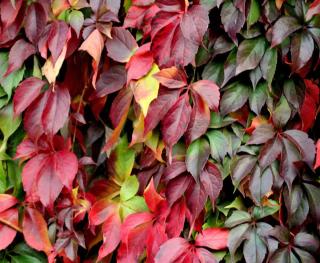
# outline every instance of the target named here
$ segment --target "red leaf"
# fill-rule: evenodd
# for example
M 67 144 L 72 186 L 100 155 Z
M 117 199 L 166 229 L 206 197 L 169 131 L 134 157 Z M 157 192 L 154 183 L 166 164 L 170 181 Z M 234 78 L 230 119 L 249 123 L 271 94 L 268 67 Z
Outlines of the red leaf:
M 183 175 L 176 177 L 169 181 L 169 182 L 166 187 L 166 197 L 168 201 L 170 206 L 182 196 L 192 181 L 191 177 L 188 175 Z
M 74 153 L 64 150 L 63 151 L 59 151 L 54 154 L 53 157 L 55 160 L 55 172 L 56 174 L 59 178 L 62 184 L 68 188 L 70 191 L 72 188 L 72 183 L 78 170 L 78 161 L 76 156 Z
M 192 6 L 186 13 L 180 13 L 186 8 L 179 3 L 177 6 L 177 1 L 159 3 L 159 0 L 157 3 L 163 11 L 158 12 L 152 21 L 151 39 L 152 39 L 151 49 L 154 55 L 155 60 L 160 67 L 183 66 L 193 63 L 196 53 L 209 23 L 208 12 L 206 9 L 198 5 Z
M 200 178 L 200 180 L 206 192 L 209 196 L 211 200 L 212 203 L 214 204 L 222 189 L 223 185 L 223 181 L 220 172 L 216 166 L 212 163 L 208 161 L 204 169 L 201 173 Z
M 31 158 L 35 155 L 37 154 L 37 150 L 38 150 L 37 146 L 34 144 L 32 140 L 28 139 L 25 139 L 18 145 L 14 159 L 20 159 L 25 160 Z
M 316 168 L 320 167 L 320 138 L 317 142 L 316 147 L 317 151 L 316 152 L 316 160 L 314 165 L 314 169 L 318 169 Z
M 144 133 L 145 135 L 150 131 L 154 129 L 164 117 L 176 101 L 177 100 L 179 95 L 179 91 L 177 90 L 168 90 L 160 87 L 158 97 L 154 100 L 153 100 L 149 106 L 148 112 L 146 118 L 145 116 L 144 125 Z
M 114 60 L 120 62 L 125 63 L 123 62 L 128 62 L 130 58 L 138 47 L 138 46 L 135 40 L 129 31 L 123 28 L 119 27 L 113 27 L 112 30 L 112 39 L 108 39 L 106 42 L 106 47 L 108 52 L 108 56 Z
M 11 209 L 2 210 L 0 213 L 0 234 L 1 238 L 0 239 L 0 250 L 4 249 L 12 243 L 16 235 L 16 230 L 19 229 L 18 222 L 18 209 L 16 208 L 9 208 Z M 10 203 L 13 201 L 8 200 L 8 197 L 3 197 L 6 199 L 7 205 L 11 205 Z M 1 193 L 0 197 L 0 201 L 1 200 L 3 195 Z
M 202 248 L 197 248 L 195 252 L 196 255 L 201 263 L 217 263 L 218 261 L 212 253 L 206 249 Z
M 40 79 L 35 77 L 31 77 L 27 79 L 26 79 L 20 83 L 18 87 L 15 91 L 15 94 L 13 99 L 14 105 L 14 111 L 15 115 L 18 115 L 24 111 L 39 95 L 41 91 L 41 90 L 46 83 Z
M 190 120 L 185 136 L 186 140 L 186 144 L 188 145 L 193 141 L 197 139 L 203 135 L 207 130 L 209 126 L 210 122 L 210 111 L 208 106 L 201 97 L 197 94 L 193 94 L 193 101 L 194 103 L 192 111 Z
M 164 242 L 168 240 L 167 234 L 165 233 L 165 229 L 163 224 L 157 223 L 148 231 L 148 233 L 146 241 L 146 247 L 147 261 L 150 262 L 154 262 L 154 259 L 160 247 Z
M 21 68 L 24 62 L 29 56 L 33 55 L 36 51 L 35 47 L 31 44 L 22 39 L 19 40 L 15 42 L 15 43 L 10 50 L 9 54 L 8 67 L 6 72 L 5 75 L 6 76 L 18 69 Z
M 150 6 L 138 6 L 132 5 L 128 11 L 126 17 L 124 21 L 124 27 L 126 28 L 130 27 L 139 29 L 143 31 L 145 37 L 149 36 L 151 31 L 151 23 L 152 19 L 160 9 L 157 5 L 154 4 Z
M 185 221 L 186 213 L 186 206 L 184 198 L 182 198 L 178 201 L 171 207 L 170 212 L 166 220 L 166 232 L 170 238 L 176 237 L 180 236 L 180 235 L 183 230 Z
M 311 19 L 314 15 L 316 15 L 320 13 L 320 0 L 314 0 L 309 7 L 309 8 L 307 12 L 306 17 L 307 20 Z
M 163 139 L 166 145 L 170 148 L 178 142 L 178 141 L 183 135 L 187 129 L 190 119 L 192 109 L 189 102 L 189 97 L 186 92 L 186 94 L 180 97 L 176 102 L 170 109 L 164 117 L 161 124 L 161 130 L 163 135 Z
M 33 2 L 28 8 L 26 12 L 25 22 L 24 26 L 26 35 L 31 42 L 35 44 L 37 43 L 41 35 L 45 28 L 47 17 L 46 12 L 42 5 L 39 3 Z
M 150 43 L 147 43 L 138 48 L 137 50 L 126 65 L 127 72 L 127 83 L 129 83 L 131 79 L 132 80 L 136 80 L 142 77 L 148 73 L 152 66 L 153 62 L 153 57 L 151 52 L 150 51 Z
M 89 216 L 90 224 L 93 225 L 99 225 L 106 221 L 109 218 L 117 211 L 116 208 L 116 206 L 111 203 L 110 200 L 106 199 L 102 199 L 96 202 L 95 202 L 90 211 Z
M 185 252 L 189 250 L 191 246 L 188 241 L 183 238 L 179 237 L 175 238 L 170 239 L 163 244 L 158 252 L 155 258 L 155 263 L 161 263 L 174 262 L 180 258 Z
M 53 135 L 57 133 L 59 129 L 61 129 L 68 118 L 69 111 L 70 105 L 70 95 L 68 89 L 56 85 L 54 91 L 46 91 L 49 93 L 48 100 L 44 109 L 41 119 L 43 125 L 44 131 L 48 134 Z
M 157 192 L 154 185 L 153 178 L 152 178 L 149 184 L 145 190 L 144 193 L 144 197 L 147 204 L 150 210 L 150 211 L 155 212 L 160 204 L 166 200 L 159 194 Z
M 306 132 L 307 131 L 313 126 L 315 121 L 317 112 L 317 108 L 320 102 L 319 97 L 320 92 L 319 91 L 319 87 L 311 81 L 305 79 L 304 82 L 306 86 L 306 90 L 305 97 L 300 109 L 300 113 L 302 124 L 302 130 Z
M 177 88 L 181 88 L 187 86 L 187 77 L 185 71 L 177 68 L 175 67 L 170 67 L 172 68 L 167 68 L 163 69 L 159 72 L 154 75 L 154 77 L 164 86 L 173 89 Z
M 226 248 L 227 247 L 228 237 L 229 232 L 227 230 L 219 228 L 210 228 L 203 230 L 202 233 L 199 233 L 196 238 L 195 245 L 198 246 L 202 247 L 206 247 L 217 250 Z
M 18 201 L 15 197 L 8 194 L 0 194 L 0 213 L 10 208 L 15 205 Z
M 191 87 L 193 90 L 199 94 L 209 107 L 212 111 L 213 110 L 217 111 L 219 107 L 219 103 L 220 97 L 219 87 L 212 81 L 208 80 L 201 80 L 192 84 Z
M 100 247 L 98 256 L 98 260 L 100 260 L 109 254 L 114 251 L 120 242 L 120 235 L 121 221 L 118 213 L 114 213 L 105 221 L 102 227 L 103 239 L 103 245 Z
M 49 239 L 47 225 L 45 221 L 40 212 L 35 209 L 28 207 L 25 208 L 25 209 L 23 221 L 23 233 L 25 240 L 29 246 L 35 249 L 40 251 L 44 251 L 47 255 L 52 250 L 52 246 Z

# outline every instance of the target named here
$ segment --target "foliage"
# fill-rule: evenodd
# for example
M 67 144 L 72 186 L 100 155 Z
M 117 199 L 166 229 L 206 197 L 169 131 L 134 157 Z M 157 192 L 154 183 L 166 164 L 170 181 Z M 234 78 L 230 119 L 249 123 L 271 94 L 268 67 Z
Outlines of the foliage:
M 258 263 L 315 262 L 320 256 L 319 240 L 320 228 L 320 182 L 319 97 L 320 1 L 288 0 L 118 0 L 1 0 L 0 6 L 0 262 L 170 262 L 239 262 Z

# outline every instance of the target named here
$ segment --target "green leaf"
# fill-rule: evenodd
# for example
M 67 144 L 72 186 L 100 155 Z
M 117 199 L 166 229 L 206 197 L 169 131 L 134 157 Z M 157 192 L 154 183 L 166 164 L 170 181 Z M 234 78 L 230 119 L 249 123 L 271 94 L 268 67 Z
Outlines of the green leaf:
M 24 243 L 19 243 L 13 248 L 12 252 L 16 254 L 12 256 L 12 258 L 13 262 L 26 263 L 43 263 L 47 262 L 47 259 L 43 253 L 39 252 L 36 251 L 32 249 Z
M 259 20 L 260 16 L 260 6 L 257 0 L 251 0 L 251 2 L 249 12 L 247 18 L 247 22 L 249 26 L 253 25 L 255 23 Z
M 255 230 L 251 230 L 248 240 L 244 243 L 243 251 L 244 257 L 247 263 L 254 263 L 263 262 L 264 259 L 266 255 L 267 250 L 266 246 Z
M 236 197 L 235 200 L 234 200 L 228 205 L 224 207 L 227 209 L 231 209 L 233 208 L 239 210 L 246 210 L 246 207 L 245 207 L 241 198 L 242 197 Z
M 130 199 L 134 196 L 135 196 L 138 191 L 139 187 L 139 183 L 137 178 L 135 177 L 137 176 L 129 176 L 124 182 L 120 190 L 120 200 L 122 201 L 126 201 Z
M 129 150 L 128 143 L 126 136 L 123 136 L 119 141 L 119 142 L 114 150 L 110 156 L 109 160 L 109 164 L 114 167 L 115 177 L 120 185 L 130 176 L 133 168 L 135 156 L 135 154 L 134 150 L 130 149 Z
M 230 228 L 237 226 L 237 225 L 249 222 L 251 222 L 251 215 L 245 211 L 237 210 L 235 210 L 231 215 L 225 222 L 225 227 Z
M 248 99 L 249 95 L 249 87 L 243 84 L 236 82 L 235 82 L 226 87 L 226 90 L 223 95 L 220 101 L 220 111 L 222 116 L 224 116 L 229 113 L 235 111 L 239 109 L 245 104 Z
M 148 211 L 148 206 L 147 206 L 144 198 L 140 196 L 134 196 L 134 197 L 126 201 L 121 203 L 120 210 L 120 215 L 122 219 L 126 218 L 129 215 L 133 213 L 143 212 L 144 211 Z
M 221 85 L 224 79 L 224 65 L 222 62 L 214 61 L 206 65 L 203 71 L 202 76 L 203 79 L 210 80 L 214 81 L 217 85 Z
M 277 50 L 274 48 L 268 48 L 265 53 L 260 63 L 260 67 L 262 72 L 262 76 L 267 82 L 270 87 L 273 79 L 276 70 L 277 62 Z
M 212 158 L 218 161 L 222 161 L 226 155 L 227 154 L 227 150 L 228 144 L 227 140 L 225 136 L 221 131 L 217 130 L 213 130 L 208 132 L 207 131 L 206 135 L 208 138 L 210 143 L 211 155 Z
M 274 111 L 272 116 L 273 122 L 274 123 L 276 127 L 284 127 L 290 118 L 291 114 L 291 109 L 285 96 L 281 96 L 281 97 Z
M 186 157 L 186 163 L 187 169 L 198 183 L 199 179 L 200 174 L 204 167 L 208 159 L 210 152 L 210 148 L 209 144 L 207 140 L 203 138 L 200 138 L 191 143 L 187 150 Z
M 254 69 L 258 66 L 264 54 L 266 46 L 266 42 L 264 38 L 262 37 L 257 37 L 259 38 L 250 39 L 242 41 L 239 46 L 237 53 L 237 57 L 236 76 L 244 71 Z
M 256 220 L 261 219 L 268 216 L 272 215 L 279 211 L 280 207 L 280 206 L 276 201 L 268 199 L 268 206 L 254 207 L 253 212 L 252 211 L 253 216 Z

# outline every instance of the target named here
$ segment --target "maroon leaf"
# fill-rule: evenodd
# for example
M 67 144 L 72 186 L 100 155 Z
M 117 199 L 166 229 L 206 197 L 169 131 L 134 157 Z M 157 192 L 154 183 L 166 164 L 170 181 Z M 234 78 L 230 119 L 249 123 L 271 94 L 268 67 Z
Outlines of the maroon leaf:
M 163 136 L 164 141 L 166 145 L 170 148 L 180 139 L 187 129 L 189 122 L 192 110 L 189 101 L 189 97 L 186 92 L 186 94 L 180 97 L 176 102 L 170 109 L 164 117 L 161 124 L 161 129 Z
M 53 61 L 53 63 L 55 63 L 60 55 L 68 39 L 68 34 L 69 30 L 68 26 L 64 21 L 60 20 L 56 20 L 51 24 L 50 33 L 48 36 L 48 47 L 51 53 Z
M 19 0 L 15 1 L 15 5 L 13 7 L 12 1 L 8 0 L 5 0 L 1 1 L 1 7 L 0 9 L 1 19 L 3 26 L 7 26 L 15 21 L 15 20 L 18 15 L 23 2 L 23 0 Z
M 193 141 L 197 139 L 203 135 L 207 130 L 209 126 L 210 122 L 210 111 L 208 106 L 202 98 L 201 96 L 196 93 L 194 94 L 193 95 L 193 101 L 194 105 L 193 106 L 189 124 L 185 135 L 187 145 L 188 145 Z
M 146 134 L 157 126 L 161 120 L 162 120 L 169 110 L 174 104 L 178 98 L 179 94 L 179 90 L 174 90 L 170 91 L 160 87 L 158 97 L 153 101 L 151 103 L 148 110 L 147 116 L 145 117 L 144 126 L 144 134 Z
M 70 105 L 70 95 L 68 89 L 56 85 L 54 91 L 45 91 L 49 93 L 47 102 L 42 114 L 41 119 L 43 127 L 45 132 L 52 135 L 57 133 L 59 129 L 61 129 L 68 118 L 69 111 Z
M 128 62 L 130 58 L 138 47 L 136 42 L 135 40 L 129 31 L 123 28 L 119 27 L 116 27 L 112 28 L 112 39 L 108 39 L 106 42 L 106 47 L 108 52 L 108 56 L 114 60 L 120 62 Z
M 9 55 L 8 67 L 6 72 L 5 75 L 6 76 L 18 69 L 22 66 L 24 62 L 29 56 L 33 55 L 36 51 L 35 47 L 31 44 L 27 42 L 22 39 L 21 39 L 16 42 L 15 43 L 10 50 Z
M 272 42 L 271 47 L 278 45 L 284 41 L 289 35 L 301 28 L 301 26 L 296 18 L 289 16 L 284 16 L 277 20 L 272 29 Z
M 201 173 L 200 177 L 200 181 L 202 184 L 206 192 L 210 198 L 212 203 L 214 204 L 216 199 L 217 199 L 222 189 L 223 185 L 223 181 L 220 172 L 216 166 L 212 163 L 208 161 L 204 169 Z
M 193 228 L 195 221 L 198 217 L 203 209 L 208 196 L 201 184 L 193 183 L 189 185 L 189 187 L 186 192 L 186 200 L 188 209 L 190 212 L 189 218 L 188 219 Z
M 36 44 L 45 28 L 46 23 L 47 19 L 46 11 L 40 3 L 34 2 L 28 8 L 26 12 L 25 22 L 24 26 L 26 35 L 31 42 L 35 44 Z
M 260 165 L 263 169 L 268 166 L 274 161 L 275 161 L 281 152 L 282 151 L 282 147 L 281 143 L 278 138 L 277 136 L 275 139 L 272 139 L 266 142 L 263 146 L 260 151 L 259 159 L 259 163 Z
M 273 128 L 272 124 L 262 124 L 255 128 L 250 138 L 247 143 L 248 144 L 250 145 L 255 144 L 262 144 L 273 138 L 275 134 L 274 128 Z
M 250 174 L 257 161 L 255 157 L 250 155 L 244 155 L 239 158 L 234 166 L 234 167 L 231 174 L 234 185 L 238 186 L 238 185 L 243 178 L 249 174 Z
M 181 175 L 169 181 L 169 182 L 166 187 L 166 197 L 168 201 L 170 206 L 180 198 L 184 193 L 192 181 L 192 180 L 191 176 L 183 175 Z
M 298 34 L 294 35 L 291 41 L 292 66 L 293 71 L 297 71 L 304 67 L 311 58 L 314 50 L 314 42 L 312 38 L 308 32 L 303 31 L 301 34 Z
M 97 90 L 95 96 L 100 98 L 110 94 L 119 90 L 125 85 L 126 81 L 126 74 L 125 67 L 121 66 L 122 65 L 118 65 L 112 67 L 106 71 L 101 74 L 99 80 L 97 81 L 96 88 Z
M 18 88 L 16 89 L 15 94 L 13 99 L 14 105 L 14 111 L 15 115 L 18 115 L 24 111 L 39 95 L 41 90 L 46 83 L 40 79 L 39 79 L 35 77 L 30 77 L 19 84 Z

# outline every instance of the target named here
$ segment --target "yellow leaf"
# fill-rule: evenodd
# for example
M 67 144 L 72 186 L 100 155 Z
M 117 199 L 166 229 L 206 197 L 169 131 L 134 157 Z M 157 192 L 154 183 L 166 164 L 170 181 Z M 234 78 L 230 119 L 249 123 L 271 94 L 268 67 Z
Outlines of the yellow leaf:
M 137 81 L 133 86 L 133 91 L 136 102 L 140 105 L 143 115 L 146 116 L 147 114 L 150 103 L 158 96 L 159 84 L 158 80 L 152 76 L 156 73 L 159 72 L 159 67 L 155 64 L 154 63 L 151 69 L 146 76 L 145 76 Z

